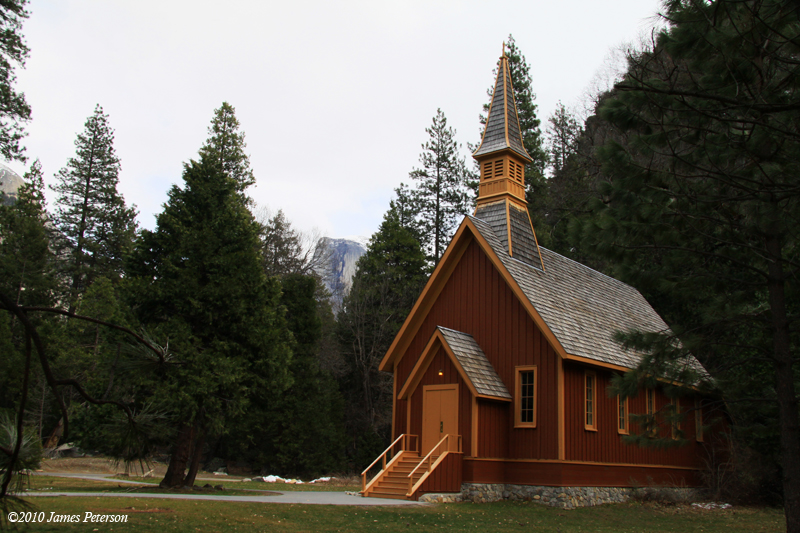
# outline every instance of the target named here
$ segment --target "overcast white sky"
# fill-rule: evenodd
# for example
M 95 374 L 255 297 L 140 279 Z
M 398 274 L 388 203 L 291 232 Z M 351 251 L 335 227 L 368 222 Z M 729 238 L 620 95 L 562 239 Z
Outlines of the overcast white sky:
M 236 108 L 258 184 L 249 191 L 259 205 L 283 210 L 296 227 L 305 231 L 314 228 L 331 237 L 368 236 L 377 229 L 395 189 L 415 166 L 433 116 L 440 106 L 462 145 L 480 140 L 478 119 L 503 42 L 511 33 L 530 65 L 543 126 L 559 100 L 570 106 L 579 100 L 612 47 L 634 39 L 654 26 L 659 0 L 390 1 L 372 0 L 309 1 L 239 0 L 32 0 L 23 31 L 32 53 L 25 69 L 18 71 L 18 85 L 34 110 L 26 141 L 28 157 L 41 159 L 48 184 L 74 153 L 74 140 L 97 103 L 102 105 L 116 133 L 115 146 L 122 163 L 120 188 L 127 202 L 138 205 L 140 226 L 152 228 L 171 184 L 181 182 L 182 164 L 197 155 L 215 108 L 226 100 Z M 22 175 L 24 165 L 11 164 Z M 50 208 L 55 196 L 48 190 Z

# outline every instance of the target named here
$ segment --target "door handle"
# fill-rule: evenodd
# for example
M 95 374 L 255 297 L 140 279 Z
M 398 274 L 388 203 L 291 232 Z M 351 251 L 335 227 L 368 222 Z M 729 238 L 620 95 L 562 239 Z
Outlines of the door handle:
M 443 433 L 443 421 L 440 421 L 440 433 Z

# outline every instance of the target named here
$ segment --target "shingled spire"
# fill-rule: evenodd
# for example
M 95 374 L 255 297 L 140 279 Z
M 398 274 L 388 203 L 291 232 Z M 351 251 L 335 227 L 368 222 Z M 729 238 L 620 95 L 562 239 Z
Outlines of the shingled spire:
M 480 160 L 487 156 L 503 150 L 511 150 L 527 162 L 533 161 L 523 145 L 521 130 L 518 117 L 510 72 L 504 44 L 491 101 L 488 118 L 481 143 L 472 157 Z
M 491 225 L 499 238 L 508 248 L 509 255 L 538 268 L 544 269 L 535 234 L 528 214 L 525 193 L 524 168 L 532 159 L 523 144 L 509 67 L 504 44 L 483 137 L 480 145 L 473 155 L 480 165 L 480 183 L 475 216 L 484 220 Z

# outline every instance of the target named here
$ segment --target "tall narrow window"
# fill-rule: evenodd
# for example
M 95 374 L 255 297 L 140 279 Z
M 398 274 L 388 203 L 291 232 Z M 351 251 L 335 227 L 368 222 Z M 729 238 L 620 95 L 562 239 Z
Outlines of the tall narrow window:
M 522 366 L 516 368 L 515 407 L 515 427 L 536 427 L 536 416 L 537 370 L 535 366 Z
M 621 434 L 629 434 L 628 405 L 628 399 L 617 395 L 618 419 L 618 432 Z
M 586 371 L 585 374 L 585 429 L 590 430 L 596 430 L 596 373 L 593 371 Z
M 646 404 L 647 414 L 651 417 L 648 423 L 651 424 L 651 428 L 648 434 L 653 437 L 657 435 L 657 425 L 655 420 L 656 404 L 655 393 L 655 389 L 646 389 Z
M 672 439 L 679 439 L 679 434 L 681 429 L 678 421 L 678 417 L 680 413 L 680 402 L 678 398 L 674 398 L 670 401 L 673 407 L 673 421 L 671 425 Z
M 696 439 L 699 443 L 704 441 L 703 426 L 703 422 L 702 405 L 700 399 L 695 399 L 695 422 Z

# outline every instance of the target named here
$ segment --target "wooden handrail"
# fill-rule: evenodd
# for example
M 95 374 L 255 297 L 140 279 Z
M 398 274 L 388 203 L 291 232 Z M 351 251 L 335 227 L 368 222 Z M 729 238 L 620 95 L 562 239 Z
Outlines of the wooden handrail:
M 419 440 L 416 435 L 402 434 L 388 446 L 386 450 L 375 459 L 361 474 L 362 480 L 362 492 L 366 491 L 366 476 L 369 471 L 378 461 L 382 459 L 382 469 L 375 477 L 379 476 L 386 468 L 387 458 L 386 460 L 387 453 L 391 451 L 395 447 L 398 442 L 402 441 L 401 451 L 407 451 L 409 438 L 412 437 L 416 439 L 417 449 L 419 445 Z
M 439 462 L 438 459 L 439 458 L 446 453 L 453 451 L 461 452 L 461 444 L 462 440 L 460 435 L 453 435 L 447 434 L 442 438 L 420 462 L 411 472 L 408 476 L 408 493 L 409 497 L 414 491 L 424 480 L 427 476 Z M 413 483 L 413 477 L 417 470 L 427 461 L 428 465 L 425 471 L 415 486 Z M 444 452 L 436 455 L 437 461 L 434 465 L 433 460 L 434 453 L 446 440 L 448 444 L 447 448 Z M 450 441 L 450 437 L 458 437 L 457 450 L 451 450 Z

